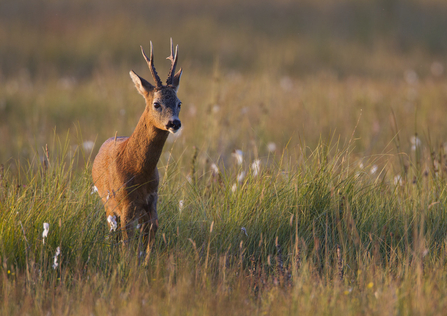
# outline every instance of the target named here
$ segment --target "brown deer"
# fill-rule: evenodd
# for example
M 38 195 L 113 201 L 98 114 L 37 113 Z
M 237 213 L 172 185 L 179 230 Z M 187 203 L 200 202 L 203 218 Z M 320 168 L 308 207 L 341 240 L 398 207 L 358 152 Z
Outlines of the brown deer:
M 134 71 L 130 71 L 130 75 L 137 90 L 144 98 L 146 103 L 144 111 L 134 131 L 130 137 L 113 137 L 106 140 L 100 149 L 93 163 L 92 173 L 95 189 L 99 194 L 104 204 L 107 217 L 119 219 L 123 242 L 127 241 L 134 235 L 134 229 L 139 228 L 142 234 L 147 255 L 149 254 L 150 245 L 158 228 L 158 220 L 157 207 L 159 176 L 157 166 L 162 150 L 169 133 L 175 133 L 181 128 L 181 123 L 178 117 L 181 107 L 181 103 L 177 96 L 182 69 L 175 73 L 177 59 L 178 45 L 173 55 L 173 46 L 171 38 L 171 54 L 168 58 L 172 63 L 165 86 L 163 85 L 154 67 L 152 41 L 150 45 L 150 59 L 140 47 L 155 82 L 155 86 L 139 76 Z M 117 224 L 109 222 L 111 229 Z

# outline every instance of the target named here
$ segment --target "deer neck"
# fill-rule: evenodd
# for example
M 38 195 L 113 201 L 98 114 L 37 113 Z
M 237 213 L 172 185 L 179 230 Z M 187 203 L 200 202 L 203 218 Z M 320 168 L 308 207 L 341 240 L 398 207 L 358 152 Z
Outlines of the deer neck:
M 152 173 L 154 172 L 162 151 L 164 145 L 169 134 L 169 132 L 159 129 L 153 124 L 148 108 L 146 108 L 137 125 L 133 133 L 123 145 L 123 157 L 129 162 L 134 173 Z

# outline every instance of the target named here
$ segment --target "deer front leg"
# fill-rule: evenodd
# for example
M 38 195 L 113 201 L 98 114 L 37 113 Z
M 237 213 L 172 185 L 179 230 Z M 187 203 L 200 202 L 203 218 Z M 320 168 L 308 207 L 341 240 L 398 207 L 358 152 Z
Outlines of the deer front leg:
M 120 225 L 123 244 L 123 248 L 127 248 L 131 245 L 134 238 L 135 233 L 135 229 L 138 223 L 139 218 L 139 214 L 141 214 L 142 210 L 140 206 L 132 203 L 122 209 L 120 220 Z
M 146 213 L 144 217 L 144 221 L 141 229 L 143 236 L 143 244 L 146 249 L 146 254 L 145 263 L 147 264 L 149 259 L 150 253 L 150 248 L 154 241 L 156 232 L 157 232 L 159 224 L 158 220 L 157 207 L 157 203 L 158 197 L 157 193 L 149 195 L 148 202 L 146 209 Z

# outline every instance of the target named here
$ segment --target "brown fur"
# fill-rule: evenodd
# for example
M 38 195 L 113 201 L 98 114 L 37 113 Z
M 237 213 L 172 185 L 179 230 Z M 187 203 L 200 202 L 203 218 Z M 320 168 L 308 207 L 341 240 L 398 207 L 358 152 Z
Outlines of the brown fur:
M 181 70 L 172 78 L 172 84 L 167 86 L 153 86 L 145 80 L 131 71 L 130 75 L 139 93 L 145 98 L 146 107 L 131 137 L 113 137 L 106 140 L 100 149 L 93 163 L 92 175 L 94 183 L 105 207 L 106 216 L 116 216 L 119 220 L 124 242 L 132 237 L 136 224 L 141 224 L 140 230 L 143 234 L 145 246 L 149 254 L 150 243 L 153 239 L 158 228 L 158 220 L 157 207 L 159 176 L 156 166 L 169 133 L 178 131 L 169 126 L 169 122 L 176 120 L 180 123 L 178 116 L 180 108 L 180 102 L 176 95 L 182 70 Z M 155 109 L 155 103 L 160 107 Z

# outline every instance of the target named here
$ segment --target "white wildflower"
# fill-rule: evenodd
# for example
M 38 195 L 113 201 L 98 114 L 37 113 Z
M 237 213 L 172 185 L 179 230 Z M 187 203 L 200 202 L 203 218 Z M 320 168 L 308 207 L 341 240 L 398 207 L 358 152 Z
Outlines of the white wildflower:
M 187 175 L 186 178 L 187 182 L 191 184 L 192 184 L 192 177 L 189 175 Z
M 45 243 L 45 239 L 48 235 L 49 231 L 49 223 L 43 223 L 43 226 L 44 230 L 42 234 L 43 239 L 43 243 Z
M 378 166 L 377 165 L 373 165 L 370 170 L 370 174 L 375 174 L 377 172 L 378 168 Z
M 267 149 L 269 152 L 273 152 L 276 151 L 276 144 L 273 142 L 271 142 L 267 144 Z
M 396 175 L 394 178 L 394 185 L 398 185 L 402 186 L 403 185 L 403 181 L 401 175 Z
M 185 201 L 181 200 L 179 202 L 179 212 L 182 212 L 184 206 L 184 202 Z
M 217 104 L 215 104 L 212 109 L 213 113 L 216 113 L 220 111 L 220 106 Z
M 238 184 L 234 183 L 231 188 L 231 190 L 234 194 L 235 193 L 237 189 L 237 185 Z
M 364 168 L 364 166 L 362 162 L 359 163 L 359 168 L 362 169 Z
M 421 146 L 421 140 L 416 136 L 412 136 L 410 139 L 410 141 L 412 145 L 411 149 L 414 151 Z
M 261 162 L 259 159 L 255 159 L 251 166 L 251 167 L 253 174 L 254 178 L 255 177 L 259 174 L 260 170 L 260 166 Z
M 244 180 L 245 176 L 245 171 L 241 171 L 237 176 L 237 181 L 240 183 Z
M 436 62 L 433 62 L 430 68 L 432 75 L 438 77 L 442 75 L 444 70 L 444 69 L 443 65 L 439 62 L 435 61 Z
M 54 258 L 53 269 L 55 269 L 59 266 L 58 261 L 58 256 L 60 255 L 61 251 L 60 252 L 60 247 L 58 247 L 57 246 L 56 251 Z
M 245 227 L 241 227 L 241 230 L 244 234 L 245 232 L 245 234 L 248 238 L 248 235 Z
M 293 82 L 291 78 L 287 76 L 280 78 L 280 84 L 281 88 L 285 91 L 291 91 L 293 88 Z
M 243 154 L 242 150 L 236 149 L 232 154 L 233 158 L 234 156 L 236 160 L 238 165 L 241 165 L 243 161 Z
M 44 238 L 46 238 L 49 232 L 49 223 L 43 223 L 43 226 L 44 230 L 42 236 Z
M 97 192 L 98 192 L 98 190 L 96 186 L 92 186 L 92 189 L 91 194 L 93 194 Z
M 94 146 L 94 142 L 92 141 L 84 141 L 83 143 L 83 147 L 84 151 L 89 152 L 93 150 Z
M 108 222 L 110 227 L 110 231 L 116 231 L 117 227 L 116 217 L 115 215 L 113 216 L 109 215 L 107 219 L 107 223 Z
M 215 175 L 219 174 L 219 170 L 218 166 L 214 163 L 211 165 L 211 169 L 214 176 Z
M 404 78 L 405 80 L 408 84 L 413 85 L 418 83 L 418 77 L 417 73 L 413 70 L 411 69 L 407 69 L 404 74 Z

